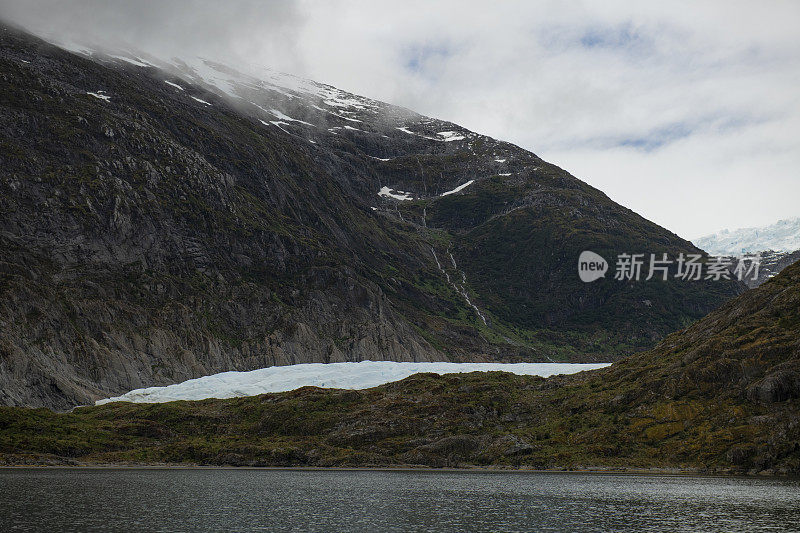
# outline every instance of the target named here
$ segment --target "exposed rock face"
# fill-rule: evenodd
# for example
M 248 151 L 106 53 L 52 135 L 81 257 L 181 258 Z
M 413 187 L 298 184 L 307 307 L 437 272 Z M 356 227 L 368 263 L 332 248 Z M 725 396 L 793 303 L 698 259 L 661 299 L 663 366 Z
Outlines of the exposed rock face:
M 392 106 L 299 79 L 293 88 L 232 73 L 219 65 L 143 67 L 101 57 L 81 58 L 6 26 L 0 34 L 0 361 L 0 403 L 64 409 L 139 387 L 165 384 L 226 370 L 247 370 L 276 364 L 373 359 L 410 360 L 609 360 L 650 345 L 669 332 L 701 316 L 741 290 L 737 283 L 628 283 L 605 279 L 585 285 L 574 270 L 579 252 L 590 248 L 610 259 L 620 252 L 698 252 L 691 244 L 609 200 L 605 195 L 523 149 Z
M 760 253 L 760 266 L 758 275 L 754 280 L 752 277 L 744 280 L 749 288 L 754 288 L 760 285 L 779 274 L 783 269 L 800 260 L 800 250 L 792 252 L 785 252 L 768 250 Z
M 787 400 L 800 398 L 800 375 L 794 365 L 791 366 L 787 365 L 787 368 L 776 368 L 768 375 L 748 388 L 747 393 L 748 398 L 754 401 L 758 401 L 764 403 L 771 403 L 782 402 Z
M 6 317 L 11 316 L 17 326 L 6 329 L 0 354 L 3 370 L 0 374 L 0 402 L 12 405 L 44 405 L 64 409 L 72 406 L 73 401 L 88 403 L 112 390 L 128 390 L 160 383 L 174 383 L 224 370 L 249 369 L 307 362 L 332 362 L 369 359 L 380 353 L 385 359 L 400 361 L 421 361 L 440 360 L 444 358 L 392 311 L 389 302 L 377 292 L 369 293 L 365 290 L 366 302 L 345 301 L 352 292 L 319 293 L 285 317 L 276 320 L 278 326 L 262 337 L 239 342 L 203 328 L 197 317 L 198 312 L 181 305 L 171 305 L 161 311 L 164 322 L 144 325 L 141 331 L 119 327 L 127 322 L 142 324 L 119 302 L 80 302 L 71 310 L 81 322 L 76 325 L 61 323 L 57 314 L 36 317 L 39 324 L 52 321 L 63 325 L 50 336 L 46 347 L 37 346 L 21 334 L 26 330 L 22 326 L 38 302 L 9 300 Z M 238 312 L 245 315 L 254 309 L 234 304 L 225 312 Z M 82 337 L 81 326 L 98 328 L 96 337 Z M 345 313 L 346 320 L 334 320 L 338 313 Z M 24 310 L 15 317 L 11 310 Z M 86 367 L 92 370 L 88 377 L 84 374 Z

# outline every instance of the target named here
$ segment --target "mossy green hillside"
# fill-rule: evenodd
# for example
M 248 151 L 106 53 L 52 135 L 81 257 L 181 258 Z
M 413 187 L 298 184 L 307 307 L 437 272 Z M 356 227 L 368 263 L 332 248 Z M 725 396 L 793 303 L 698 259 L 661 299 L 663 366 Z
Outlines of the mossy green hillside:
M 488 466 L 542 468 L 682 469 L 715 472 L 800 474 L 800 319 L 800 266 L 798 262 L 764 285 L 750 291 L 686 329 L 669 336 L 653 350 L 636 354 L 601 370 L 545 379 L 498 372 L 451 375 L 419 374 L 394 383 L 362 391 L 326 390 L 308 387 L 291 392 L 225 400 L 147 404 L 116 403 L 59 414 L 43 409 L 0 408 L 0 452 L 8 463 L 181 463 L 222 465 L 291 466 Z

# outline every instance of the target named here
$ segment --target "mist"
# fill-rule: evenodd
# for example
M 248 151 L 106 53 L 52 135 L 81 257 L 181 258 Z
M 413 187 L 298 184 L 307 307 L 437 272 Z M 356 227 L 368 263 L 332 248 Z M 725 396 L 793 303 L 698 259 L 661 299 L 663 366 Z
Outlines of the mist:
M 137 49 L 160 58 L 203 56 L 248 73 L 250 66 L 268 66 L 460 124 L 477 132 L 516 143 L 561 166 L 624 205 L 689 239 L 721 229 L 763 225 L 800 214 L 796 201 L 800 196 L 800 99 L 795 88 L 800 86 L 800 2 L 671 2 L 667 5 L 623 2 L 506 2 L 490 5 L 477 2 L 408 2 L 388 4 L 374 2 L 256 1 L 46 1 L 0 0 L 0 16 L 51 40 Z
M 235 66 L 249 62 L 265 64 L 291 72 L 303 71 L 301 58 L 295 49 L 295 39 L 304 20 L 295 3 L 283 0 L 272 1 L 242 0 L 223 2 L 208 0 L 186 0 L 178 1 L 138 0 L 134 2 L 122 0 L 99 1 L 95 0 L 45 1 L 3 0 L 0 4 L 0 17 L 52 41 L 84 43 L 100 48 L 126 48 L 140 50 L 159 58 L 200 56 Z

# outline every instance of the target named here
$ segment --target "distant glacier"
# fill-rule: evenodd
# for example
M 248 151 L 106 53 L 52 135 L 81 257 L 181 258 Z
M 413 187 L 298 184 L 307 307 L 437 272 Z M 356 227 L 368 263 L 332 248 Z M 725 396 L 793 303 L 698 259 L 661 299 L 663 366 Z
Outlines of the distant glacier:
M 117 397 L 98 400 L 97 405 L 118 401 L 141 403 L 159 403 L 180 400 L 199 400 L 211 398 L 221 399 L 289 391 L 305 386 L 345 389 L 364 389 L 403 379 L 414 374 L 427 372 L 439 374 L 500 371 L 523 375 L 547 377 L 559 374 L 569 374 L 606 367 L 611 363 L 473 363 L 362 361 L 360 362 L 312 363 L 270 367 L 246 372 L 225 372 L 194 379 L 168 386 L 137 389 Z
M 711 254 L 724 255 L 737 255 L 743 253 L 752 253 L 770 250 L 778 252 L 791 252 L 800 249 L 800 217 L 781 220 L 774 224 L 762 227 L 742 228 L 733 231 L 723 230 L 717 233 L 694 239 L 694 244 L 703 250 Z

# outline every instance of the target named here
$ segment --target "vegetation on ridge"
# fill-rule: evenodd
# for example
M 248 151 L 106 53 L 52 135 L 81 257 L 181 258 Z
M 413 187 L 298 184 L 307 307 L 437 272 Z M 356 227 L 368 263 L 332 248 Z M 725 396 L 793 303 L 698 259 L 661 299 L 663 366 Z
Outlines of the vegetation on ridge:
M 545 379 L 497 372 L 450 375 L 419 374 L 401 381 L 362 391 L 326 390 L 308 387 L 291 392 L 225 400 L 147 404 L 116 403 L 59 414 L 43 409 L 0 408 L 0 453 L 6 463 L 179 463 L 221 465 L 298 466 L 496 466 L 542 468 L 670 468 L 728 472 L 800 474 L 800 262 L 757 289 L 753 289 L 683 331 L 671 335 L 651 351 L 636 354 L 602 370 Z

